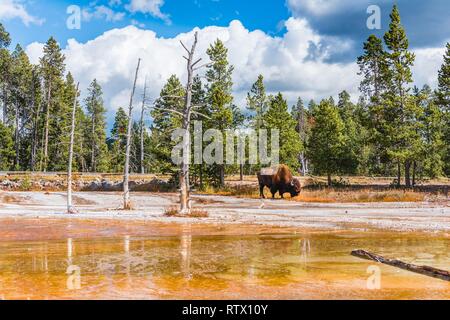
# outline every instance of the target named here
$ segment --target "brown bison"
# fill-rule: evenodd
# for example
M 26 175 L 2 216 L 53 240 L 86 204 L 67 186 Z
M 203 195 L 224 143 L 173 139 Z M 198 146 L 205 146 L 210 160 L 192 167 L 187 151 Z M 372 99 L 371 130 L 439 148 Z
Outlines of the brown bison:
M 260 190 L 260 194 L 261 198 L 265 198 L 264 193 L 264 188 L 267 187 L 269 188 L 272 194 L 272 198 L 275 198 L 275 196 L 278 191 L 282 199 L 285 193 L 290 193 L 291 197 L 294 197 L 299 195 L 301 191 L 301 184 L 299 180 L 293 177 L 288 167 L 284 165 L 280 165 L 280 166 L 276 168 L 266 169 L 261 170 L 258 174 L 258 178 Z

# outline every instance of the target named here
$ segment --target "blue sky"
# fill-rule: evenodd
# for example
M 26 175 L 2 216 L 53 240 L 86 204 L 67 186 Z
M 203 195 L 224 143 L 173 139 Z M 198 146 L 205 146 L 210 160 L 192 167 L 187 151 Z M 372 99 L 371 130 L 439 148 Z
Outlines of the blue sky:
M 245 109 L 245 96 L 260 73 L 264 75 L 268 93 L 282 92 L 290 104 L 294 104 L 298 98 L 319 100 L 331 96 L 336 97 L 343 90 L 347 90 L 356 102 L 358 98 L 360 81 L 356 59 L 361 52 L 364 40 L 372 33 L 382 36 L 389 24 L 389 14 L 394 3 L 398 4 L 416 61 L 413 69 L 414 85 L 421 86 L 427 84 L 434 88 L 437 81 L 437 72 L 442 63 L 445 45 L 450 39 L 450 1 L 444 0 L 193 0 L 0 0 L 0 21 L 11 34 L 14 44 L 19 43 L 26 49 L 33 63 L 38 63 L 44 44 L 50 36 L 54 36 L 64 50 L 67 68 L 80 83 L 83 93 L 95 77 L 102 86 L 110 123 L 118 107 L 127 105 L 129 98 L 129 91 L 137 58 L 143 59 L 138 91 L 142 91 L 145 77 L 147 77 L 152 97 L 157 97 L 166 80 L 175 73 L 183 82 L 186 70 L 179 41 L 189 44 L 192 40 L 195 27 L 199 34 L 198 55 L 206 60 L 205 52 L 209 44 L 220 38 L 229 49 L 229 61 L 236 67 L 233 75 L 235 103 Z M 70 30 L 65 26 L 69 15 L 65 12 L 70 5 L 77 5 L 82 11 L 81 30 Z M 381 30 L 369 30 L 366 25 L 368 7 L 373 4 L 378 5 L 381 11 Z
M 149 10 L 132 10 L 128 8 L 130 0 L 65 0 L 59 1 L 29 0 L 0 0 L 0 2 L 16 2 L 21 4 L 31 16 L 46 20 L 41 24 L 24 24 L 20 18 L 8 19 L 0 14 L 1 21 L 11 33 L 15 42 L 25 45 L 35 41 L 44 42 L 53 34 L 63 45 L 70 37 L 82 42 L 93 39 L 110 29 L 123 27 L 132 24 L 155 31 L 160 37 L 173 37 L 182 32 L 187 32 L 196 26 L 201 27 L 213 25 L 226 26 L 233 20 L 238 19 L 250 30 L 259 29 L 271 35 L 282 35 L 285 31 L 282 22 L 292 16 L 306 18 L 314 29 L 324 35 L 344 37 L 355 42 L 355 51 L 335 58 L 345 60 L 354 59 L 363 41 L 373 32 L 364 27 L 367 16 L 365 10 L 370 3 L 381 6 L 383 27 L 387 27 L 389 11 L 395 2 L 400 6 L 403 22 L 407 28 L 412 47 L 423 47 L 439 45 L 449 38 L 450 22 L 450 1 L 446 0 L 374 0 L 370 1 L 362 0 L 268 0 L 261 1 L 237 0 L 135 0 L 139 2 L 156 2 L 155 6 L 165 18 L 159 17 Z M 108 8 L 118 15 L 116 19 L 108 20 L 105 15 L 83 20 L 81 30 L 67 30 L 66 25 L 66 8 L 71 5 L 77 5 L 84 10 L 92 13 L 100 6 Z M 380 36 L 385 30 L 374 32 Z
M 161 12 L 168 16 L 168 20 L 155 17 L 152 13 L 132 12 L 126 9 L 127 0 L 118 5 L 111 5 L 111 1 L 107 0 L 94 1 L 90 0 L 72 0 L 54 1 L 32 0 L 34 1 L 23 2 L 29 13 L 36 17 L 46 19 L 42 25 L 24 25 L 20 19 L 1 19 L 3 23 L 12 34 L 15 41 L 25 45 L 35 41 L 44 42 L 52 35 L 56 37 L 60 43 L 65 43 L 70 37 L 82 42 L 92 39 L 113 28 L 121 28 L 133 23 L 141 25 L 140 27 L 153 30 L 161 37 L 172 37 L 182 32 L 186 32 L 197 26 L 202 27 L 211 25 L 226 26 L 231 21 L 237 19 L 245 22 L 245 26 L 250 29 L 260 29 L 272 34 L 280 33 L 279 22 L 290 17 L 290 12 L 282 1 L 266 1 L 224 0 L 168 0 L 160 7 Z M 116 21 L 109 21 L 105 18 L 94 18 L 87 21 L 82 21 L 82 30 L 67 30 L 66 25 L 67 14 L 66 10 L 69 5 L 77 5 L 81 8 L 93 11 L 96 6 L 105 6 L 117 13 L 125 13 L 124 17 Z

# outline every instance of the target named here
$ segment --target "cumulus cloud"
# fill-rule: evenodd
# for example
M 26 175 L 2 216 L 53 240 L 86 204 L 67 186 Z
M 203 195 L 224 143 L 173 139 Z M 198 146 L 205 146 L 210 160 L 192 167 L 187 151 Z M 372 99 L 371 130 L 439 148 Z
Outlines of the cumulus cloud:
M 140 12 L 145 14 L 149 14 L 164 21 L 168 24 L 171 24 L 170 16 L 168 14 L 162 13 L 161 8 L 164 4 L 164 0 L 132 0 L 126 7 L 129 11 L 133 13 Z
M 85 21 L 89 21 L 93 18 L 98 19 L 104 19 L 109 22 L 114 22 L 121 21 L 125 17 L 125 13 L 121 12 L 116 12 L 110 8 L 106 6 L 102 5 L 98 6 L 93 7 L 95 8 L 86 8 L 82 10 L 82 16 Z
M 0 18 L 5 20 L 18 18 L 28 27 L 30 24 L 41 25 L 46 21 L 44 20 L 29 14 L 22 2 L 18 0 L 0 0 Z
M 356 45 L 354 49 L 355 54 L 361 51 L 363 42 L 373 33 L 381 37 L 388 29 L 390 12 L 394 3 L 392 0 L 286 0 L 286 4 L 294 17 L 306 18 L 313 28 L 323 35 L 336 36 L 340 38 L 352 39 Z M 416 48 L 439 47 L 448 37 L 448 31 L 450 27 L 450 19 L 448 19 L 448 13 L 450 9 L 450 3 L 446 0 L 434 0 L 430 1 L 416 0 L 398 0 L 394 2 L 399 6 L 403 25 L 404 25 L 412 47 Z M 368 30 L 366 23 L 370 14 L 366 11 L 370 5 L 378 5 L 381 10 L 381 30 Z M 342 61 L 347 57 L 338 57 Z
M 154 31 L 140 29 L 135 26 L 111 30 L 91 41 L 80 43 L 75 40 L 69 40 L 64 50 L 68 69 L 81 84 L 84 91 L 95 77 L 103 87 L 110 123 L 117 108 L 128 104 L 134 72 L 138 57 L 143 59 L 139 81 L 140 87 L 137 92 L 141 92 L 146 75 L 150 86 L 150 97 L 157 98 L 162 87 L 172 74 L 177 74 L 184 82 L 186 77 L 184 53 L 179 41 L 183 41 L 187 45 L 191 44 L 195 31 L 199 32 L 198 56 L 206 62 L 208 58 L 205 53 L 209 45 L 219 38 L 228 46 L 230 62 L 236 67 L 233 76 L 235 101 L 241 107 L 245 107 L 245 96 L 260 73 L 264 75 L 269 93 L 282 92 L 292 105 L 300 95 L 305 100 L 336 96 L 341 90 L 347 90 L 356 99 L 358 95 L 359 77 L 356 63 L 332 63 L 327 60 L 327 55 L 333 50 L 322 43 L 323 37 L 311 29 L 306 20 L 291 18 L 286 23 L 287 31 L 283 37 L 273 37 L 259 30 L 249 31 L 238 21 L 232 21 L 228 27 L 207 27 L 178 35 L 172 38 L 159 38 Z M 431 83 L 442 61 L 442 52 L 436 49 L 418 51 L 418 62 L 415 69 L 415 76 L 423 83 Z M 34 43 L 26 47 L 31 60 L 36 63 L 42 51 L 42 44 Z M 311 47 L 321 47 L 320 52 L 311 60 Z
M 444 62 L 443 57 L 445 53 L 445 48 L 444 47 L 440 48 L 427 48 L 414 50 L 416 57 L 415 64 L 412 70 L 413 72 L 414 78 L 416 85 L 420 87 L 426 84 L 430 85 L 432 87 L 437 87 L 438 77 L 438 71 Z

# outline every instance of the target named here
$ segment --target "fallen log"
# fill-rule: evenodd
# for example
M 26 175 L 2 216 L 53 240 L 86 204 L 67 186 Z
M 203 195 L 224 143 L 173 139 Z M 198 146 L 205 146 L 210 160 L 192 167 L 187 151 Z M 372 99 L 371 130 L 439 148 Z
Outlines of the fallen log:
M 381 263 L 395 267 L 412 272 L 443 280 L 446 281 L 450 281 L 450 272 L 442 270 L 427 266 L 419 266 L 412 264 L 406 263 L 399 260 L 388 259 L 378 255 L 362 250 L 356 250 L 352 251 L 351 255 L 356 257 Z

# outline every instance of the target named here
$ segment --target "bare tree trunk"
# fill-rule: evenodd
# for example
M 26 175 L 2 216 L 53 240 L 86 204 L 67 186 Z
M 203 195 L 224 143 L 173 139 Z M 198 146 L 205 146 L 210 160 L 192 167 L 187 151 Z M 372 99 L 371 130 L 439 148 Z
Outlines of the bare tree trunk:
M 140 125 L 140 158 L 141 174 L 145 174 L 144 159 L 145 161 L 144 154 L 144 121 L 145 105 L 146 99 L 147 83 L 147 79 L 145 82 L 144 88 L 144 92 L 141 110 Z
M 328 173 L 327 176 L 328 183 L 328 187 L 332 187 L 332 178 L 330 173 Z
M 302 172 L 303 176 L 306 176 L 307 174 L 307 167 L 306 160 L 304 152 L 302 152 L 300 156 L 300 159 L 302 168 Z
M 36 101 L 35 96 L 35 91 L 34 80 L 35 74 L 33 70 L 33 77 L 32 98 L 32 109 L 35 113 L 34 121 L 33 126 L 32 148 L 31 161 L 31 170 L 34 172 L 36 168 L 36 157 L 37 155 L 38 137 L 39 117 L 41 104 L 39 103 L 37 107 L 37 110 L 35 110 Z
M 75 214 L 76 210 L 73 208 L 72 201 L 72 169 L 73 155 L 74 141 L 76 121 L 76 108 L 79 85 L 79 82 L 77 85 L 73 103 L 72 118 L 70 138 L 69 153 L 68 165 L 67 184 L 67 214 Z
M 123 187 L 124 205 L 124 210 L 131 210 L 131 205 L 129 187 L 129 178 L 130 156 L 131 145 L 132 125 L 133 98 L 135 93 L 137 79 L 140 66 L 141 59 L 139 57 L 136 70 L 134 82 L 131 95 L 130 100 L 128 115 L 128 123 L 127 136 L 126 151 L 124 171 Z
M 411 164 L 410 160 L 406 160 L 405 163 L 405 183 L 407 188 L 410 188 L 411 186 L 411 171 Z
M 47 171 L 48 159 L 48 150 L 49 122 L 50 113 L 51 99 L 51 90 L 52 84 L 50 79 L 49 83 L 48 94 L 47 102 L 46 119 L 45 125 L 44 144 L 44 156 L 43 154 L 44 160 L 43 158 L 44 164 L 43 171 L 45 172 Z
M 415 160 L 413 163 L 412 183 L 412 186 L 415 187 L 416 185 L 416 175 L 417 167 L 417 163 Z
M 242 164 L 240 164 L 240 181 L 243 182 L 244 180 L 244 165 Z
M 18 105 L 16 100 L 15 107 L 15 150 L 16 154 L 15 161 L 15 167 L 16 169 L 19 168 L 20 164 L 20 144 L 19 119 L 19 110 Z
M 93 112 L 92 117 L 92 121 L 91 132 L 92 136 L 91 137 L 92 141 L 91 158 L 91 169 L 90 167 L 91 172 L 96 172 L 96 161 L 95 152 L 96 148 L 95 129 L 95 112 Z
M 8 98 L 7 89 L 7 83 L 5 80 L 3 87 L 3 124 L 6 125 L 7 123 L 7 102 Z
M 81 170 L 82 172 L 86 172 L 87 171 L 84 155 L 83 141 L 81 138 L 80 147 L 80 154 Z
M 203 164 L 200 164 L 199 180 L 200 188 L 203 189 L 203 183 L 204 185 L 203 178 L 203 173 L 204 167 L 203 169 Z
M 190 190 L 189 181 L 190 143 L 190 127 L 191 119 L 192 97 L 192 90 L 195 64 L 201 60 L 194 62 L 194 56 L 198 40 L 198 34 L 196 31 L 194 38 L 194 42 L 190 51 L 185 48 L 188 53 L 187 62 L 187 68 L 188 76 L 186 90 L 185 104 L 183 114 L 183 127 L 185 134 L 183 138 L 183 158 L 181 166 L 180 178 L 180 214 L 186 215 L 191 213 L 190 196 L 189 194 Z
M 401 165 L 400 160 L 398 160 L 397 167 L 397 187 L 400 188 L 401 186 Z
M 220 183 L 220 187 L 224 187 L 225 185 L 225 169 L 223 164 L 222 164 L 220 165 L 219 166 L 219 171 Z

